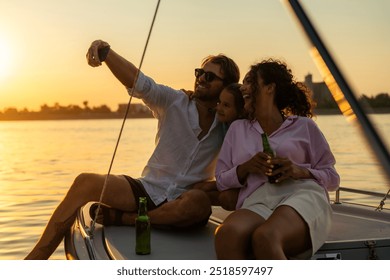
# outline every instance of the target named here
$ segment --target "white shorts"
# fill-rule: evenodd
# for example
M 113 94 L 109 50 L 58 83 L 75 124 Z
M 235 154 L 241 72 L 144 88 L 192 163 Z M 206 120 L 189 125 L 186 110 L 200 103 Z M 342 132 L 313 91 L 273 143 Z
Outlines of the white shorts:
M 296 257 L 306 259 L 311 257 L 325 242 L 331 227 L 332 214 L 332 210 L 327 198 L 325 190 L 313 180 L 286 180 L 280 183 L 274 184 L 266 183 L 260 187 L 247 198 L 244 202 L 242 208 L 250 210 L 256 213 L 267 220 L 273 212 L 278 206 L 287 205 L 291 207 L 297 211 L 308 225 L 310 232 L 311 241 L 312 245 L 312 249 Z

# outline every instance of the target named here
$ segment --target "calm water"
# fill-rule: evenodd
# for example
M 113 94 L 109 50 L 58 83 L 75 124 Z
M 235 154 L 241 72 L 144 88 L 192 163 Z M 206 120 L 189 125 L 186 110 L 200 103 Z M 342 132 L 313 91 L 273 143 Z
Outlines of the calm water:
M 107 172 L 121 124 L 121 120 L 74 120 L 70 121 L 36 121 L 0 122 L 0 259 L 22 259 L 34 245 L 43 230 L 50 215 L 65 193 L 75 177 L 81 172 L 90 172 L 103 173 Z M 319 116 L 316 121 L 329 141 L 337 160 L 337 168 L 342 178 L 342 186 L 367 189 L 385 193 L 388 186 L 378 169 L 378 165 L 372 158 L 365 142 L 359 139 L 357 130 L 341 116 Z M 153 119 L 129 119 L 126 124 L 113 168 L 111 173 L 124 173 L 135 176 L 140 174 L 154 146 L 154 138 L 157 122 Z M 390 115 L 374 115 L 373 118 L 386 139 L 390 139 Z M 62 243 L 51 259 L 65 259 Z M 377 206 L 380 201 L 363 199 L 367 202 Z

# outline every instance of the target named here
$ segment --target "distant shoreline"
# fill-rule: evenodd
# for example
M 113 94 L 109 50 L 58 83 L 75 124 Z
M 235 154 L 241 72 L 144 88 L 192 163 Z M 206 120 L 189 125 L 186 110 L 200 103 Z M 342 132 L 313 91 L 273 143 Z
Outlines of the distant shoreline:
M 9 115 L 0 115 L 0 121 L 22 121 L 53 120 L 77 120 L 100 119 L 124 119 L 124 113 L 111 112 L 113 113 L 91 113 L 69 114 L 65 114 L 55 113 L 51 114 L 35 113 L 26 113 L 28 114 L 21 113 Z M 143 113 L 131 114 L 126 118 L 153 118 L 152 114 L 148 112 Z
M 313 110 L 316 115 L 336 115 L 341 114 L 340 110 L 338 108 L 330 109 L 317 108 Z M 365 112 L 368 114 L 390 114 L 390 107 L 387 107 L 383 108 L 364 108 Z
M 95 116 L 88 116 L 77 115 L 73 116 L 61 116 L 41 117 L 37 117 L 39 116 L 33 117 L 17 117 L 17 116 L 6 118 L 7 117 L 1 118 L 0 116 L 0 121 L 27 121 L 56 120 L 85 120 L 106 119 L 123 119 L 124 116 L 107 115 Z M 128 119 L 152 118 L 154 117 L 137 116 L 139 117 L 128 117 Z
M 21 121 L 54 120 L 77 120 L 100 119 L 123 119 L 124 115 L 116 112 L 106 113 L 91 113 L 69 114 L 61 114 L 57 113 L 51 114 L 47 114 L 36 112 L 34 113 L 20 113 L 8 115 L 0 115 L 0 121 Z M 341 114 L 339 109 L 315 109 L 314 112 L 317 115 L 337 115 Z M 150 112 L 145 112 L 143 113 L 131 114 L 127 117 L 128 119 L 137 118 L 154 118 Z M 390 114 L 390 108 L 377 108 L 366 113 L 371 114 Z

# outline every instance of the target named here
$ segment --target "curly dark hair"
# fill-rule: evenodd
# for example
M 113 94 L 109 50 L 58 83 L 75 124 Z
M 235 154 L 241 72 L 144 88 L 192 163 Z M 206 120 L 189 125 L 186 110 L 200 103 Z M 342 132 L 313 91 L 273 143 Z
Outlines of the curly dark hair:
M 277 107 L 283 116 L 296 115 L 311 118 L 315 116 L 312 110 L 315 107 L 315 103 L 312 99 L 310 90 L 302 83 L 295 81 L 291 69 L 289 69 L 285 63 L 275 59 L 268 59 L 251 66 L 250 70 L 247 75 L 247 77 L 250 81 L 253 93 L 256 93 L 259 87 L 258 82 L 258 78 L 261 77 L 266 85 L 273 83 L 275 84 L 275 96 L 274 101 Z M 252 94 L 252 104 L 253 110 L 255 112 L 256 94 Z M 250 118 L 254 119 L 254 114 L 251 114 Z

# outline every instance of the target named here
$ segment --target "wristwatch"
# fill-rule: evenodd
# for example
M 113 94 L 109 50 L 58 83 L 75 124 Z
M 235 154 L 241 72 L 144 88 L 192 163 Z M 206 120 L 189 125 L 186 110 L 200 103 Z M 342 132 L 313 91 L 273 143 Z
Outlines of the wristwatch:
M 98 50 L 98 54 L 99 60 L 100 62 L 104 62 L 105 61 L 110 50 L 110 46 L 109 45 L 105 47 Z

